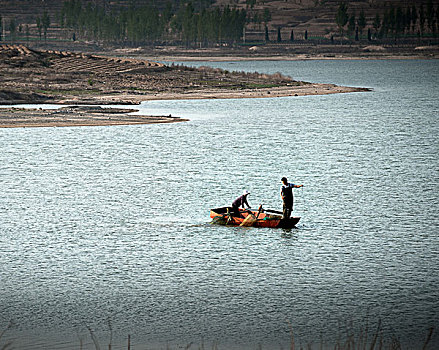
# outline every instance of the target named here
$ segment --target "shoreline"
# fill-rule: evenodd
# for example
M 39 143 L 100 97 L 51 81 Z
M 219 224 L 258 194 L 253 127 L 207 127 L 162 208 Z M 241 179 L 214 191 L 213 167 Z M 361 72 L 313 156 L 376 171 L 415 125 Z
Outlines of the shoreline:
M 96 106 L 75 106 L 73 107 L 62 107 L 58 109 L 45 109 L 8 107 L 0 108 L 0 128 L 18 128 L 41 127 L 66 127 L 89 126 L 131 125 L 148 124 L 171 123 L 189 121 L 186 119 L 170 116 L 156 116 L 134 115 L 130 113 L 139 111 L 135 109 L 109 108 L 104 108 Z
M 92 101 L 67 100 L 53 101 L 46 101 L 52 104 L 59 104 L 60 108 L 55 109 L 27 108 L 16 107 L 21 103 L 12 103 L 8 105 L 0 104 L 0 128 L 59 127 L 90 126 L 131 125 L 169 123 L 184 122 L 190 120 L 171 116 L 151 116 L 131 114 L 139 109 L 104 107 L 98 106 L 108 104 L 137 105 L 144 101 L 163 100 L 220 99 L 263 98 L 294 97 L 371 91 L 371 89 L 339 86 L 332 84 L 310 84 L 300 87 L 281 87 L 262 90 L 252 90 L 232 92 L 204 91 L 193 92 L 185 94 L 171 93 L 164 93 L 152 96 L 134 96 L 130 95 L 102 96 Z M 86 104 L 91 106 L 82 106 Z M 8 107 L 12 104 L 15 106 Z
M 49 50 L 37 51 L 21 45 L 0 45 L 0 78 L 4 82 L 0 90 L 0 105 L 8 106 L 24 104 L 58 104 L 62 106 L 81 106 L 83 107 L 64 107 L 54 110 L 2 108 L 0 112 L 0 127 L 11 127 L 119 125 L 166 123 L 186 120 L 169 117 L 134 116 L 126 109 L 119 110 L 97 107 L 93 108 L 83 106 L 116 105 L 137 105 L 144 101 L 163 100 L 224 99 L 292 97 L 373 91 L 369 88 L 340 86 L 333 84 L 326 84 L 297 81 L 280 73 L 270 74 L 254 72 L 239 72 L 204 66 L 198 68 L 181 65 L 169 65 L 139 57 L 130 57 L 127 51 L 123 57 L 108 56 L 66 51 Z M 230 56 L 221 56 L 224 61 Z M 206 57 L 199 58 L 206 61 Z
M 348 55 L 316 55 L 304 54 L 294 56 L 282 55 L 278 56 L 274 55 L 260 56 L 195 56 L 188 55 L 178 56 L 169 55 L 157 56 L 152 55 L 138 56 L 143 59 L 164 62 L 213 62 L 228 62 L 251 61 L 299 61 L 340 60 L 353 60 L 357 61 L 368 60 L 438 60 L 439 56 L 435 56 L 411 55 L 407 56 L 401 55 L 385 55 L 381 56 L 377 55 L 360 56 Z
M 86 104 L 91 105 L 107 105 L 111 104 L 132 105 L 138 105 L 142 102 L 146 101 L 169 100 L 191 100 L 214 99 L 230 99 L 253 98 L 264 98 L 293 97 L 317 95 L 325 95 L 343 93 L 366 92 L 373 91 L 370 88 L 338 86 L 334 84 L 306 84 L 308 85 L 289 87 L 277 87 L 261 89 L 229 90 L 201 90 L 189 91 L 185 93 L 171 92 L 165 92 L 146 95 L 137 95 L 125 93 L 121 93 L 112 95 L 104 95 L 79 99 L 59 99 L 51 101 L 50 104 L 71 105 L 73 104 L 80 105 Z

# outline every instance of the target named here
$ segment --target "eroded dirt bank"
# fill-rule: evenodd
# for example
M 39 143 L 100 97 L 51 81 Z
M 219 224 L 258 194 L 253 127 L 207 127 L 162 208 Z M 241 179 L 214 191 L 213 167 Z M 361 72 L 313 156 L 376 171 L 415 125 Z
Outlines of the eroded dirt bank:
M 257 73 L 235 72 L 206 67 L 196 68 L 181 66 L 167 66 L 161 63 L 138 59 L 132 59 L 52 50 L 40 51 L 33 50 L 21 45 L 1 45 L 0 50 L 0 104 L 37 103 L 86 104 L 136 104 L 146 100 L 174 99 L 267 97 L 341 93 L 345 92 L 368 91 L 364 88 L 342 87 L 329 84 L 314 84 L 294 80 L 280 74 L 269 75 Z

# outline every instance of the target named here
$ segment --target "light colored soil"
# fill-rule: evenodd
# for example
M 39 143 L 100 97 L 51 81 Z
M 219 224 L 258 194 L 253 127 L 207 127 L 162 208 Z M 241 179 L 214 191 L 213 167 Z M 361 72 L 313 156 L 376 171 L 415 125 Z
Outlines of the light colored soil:
M 0 108 L 0 128 L 31 127 L 54 127 L 77 126 L 94 126 L 147 124 L 180 122 L 188 120 L 169 116 L 153 116 L 131 115 L 130 113 L 139 111 L 134 109 L 120 109 L 82 106 L 66 107 L 54 110 L 13 108 Z
M 258 98 L 315 95 L 371 91 L 365 88 L 336 86 L 332 84 L 320 84 L 297 81 L 278 73 L 272 75 L 257 73 L 233 72 L 207 67 L 194 68 L 182 66 L 169 66 L 143 58 L 130 59 L 99 55 L 50 50 L 40 51 L 33 50 L 21 45 L 0 45 L 0 104 L 7 105 L 26 103 L 50 103 L 70 105 L 109 105 L 118 104 L 135 105 L 148 100 L 204 99 Z M 103 109 L 99 107 L 77 107 L 54 110 L 0 108 L 0 127 L 72 126 L 89 125 L 116 125 L 158 123 L 167 123 L 184 120 L 171 117 L 158 117 L 130 115 L 131 110 Z
M 338 93 L 345 92 L 363 91 L 367 89 L 346 87 L 324 84 L 312 84 L 307 82 L 295 81 L 291 78 L 277 74 L 272 75 L 256 73 L 233 72 L 207 67 L 194 68 L 182 66 L 169 66 L 146 59 L 130 59 L 62 51 L 35 51 L 19 45 L 1 45 L 0 50 L 0 79 L 2 83 L 0 90 L 0 104 L 37 103 L 86 104 L 136 104 L 146 100 L 210 98 L 246 98 Z

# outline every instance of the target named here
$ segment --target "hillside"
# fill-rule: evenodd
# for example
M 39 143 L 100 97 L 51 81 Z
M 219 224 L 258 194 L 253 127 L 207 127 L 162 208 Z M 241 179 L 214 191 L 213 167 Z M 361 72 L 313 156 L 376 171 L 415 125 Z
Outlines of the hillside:
M 355 17 L 354 26 L 358 27 L 359 14 L 364 14 L 365 24 L 355 41 L 355 30 L 350 31 L 348 22 L 343 28 L 343 38 L 336 22 L 336 17 L 340 4 L 340 0 L 202 0 L 194 1 L 192 18 L 195 26 L 201 22 L 196 16 L 205 8 L 213 13 L 215 9 L 229 7 L 234 9 L 246 11 L 246 24 L 230 39 L 220 37 L 216 39 L 209 38 L 201 39 L 200 35 L 204 35 L 205 27 L 192 28 L 190 36 L 184 33 L 184 19 L 180 19 L 180 28 L 173 22 L 184 11 L 187 1 L 155 0 L 154 5 L 157 9 L 157 17 L 163 20 L 167 5 L 170 9 L 169 22 L 162 24 L 162 33 L 151 37 L 138 35 L 135 40 L 121 39 L 129 29 L 123 28 L 118 40 L 112 41 L 105 37 L 92 35 L 93 30 L 85 28 L 81 31 L 61 25 L 60 15 L 64 2 L 56 0 L 0 0 L 0 16 L 2 20 L 1 41 L 9 43 L 24 43 L 29 46 L 38 47 L 50 45 L 55 46 L 75 40 L 75 45 L 80 49 L 83 44 L 99 47 L 105 46 L 134 47 L 142 46 L 175 45 L 198 47 L 214 47 L 225 42 L 229 45 L 243 44 L 250 45 L 267 43 L 267 38 L 272 44 L 291 44 L 294 37 L 294 44 L 326 45 L 347 41 L 353 43 L 362 42 L 366 45 L 369 38 L 381 45 L 391 44 L 422 46 L 438 44 L 439 22 L 439 0 L 353 0 L 347 1 L 347 17 Z M 82 0 L 83 8 L 88 3 L 101 9 L 104 13 L 117 15 L 131 6 L 132 0 Z M 402 21 L 406 22 L 407 9 L 416 9 L 416 18 L 398 30 L 397 17 L 400 12 Z M 38 28 L 37 23 L 47 11 L 51 22 L 47 29 L 47 38 L 43 34 L 43 30 Z M 373 25 L 377 14 L 381 22 L 381 33 L 384 27 L 384 20 L 392 12 L 392 20 L 388 20 L 385 35 L 379 36 L 378 29 Z M 151 0 L 136 0 L 135 7 L 150 6 Z M 115 16 L 106 21 L 114 21 Z M 424 17 L 422 27 L 420 17 Z M 154 23 L 150 27 L 156 27 Z
M 271 19 L 268 23 L 268 27 L 270 31 L 271 40 L 277 40 L 277 28 L 281 28 L 281 34 L 282 40 L 289 40 L 292 29 L 296 39 L 303 39 L 306 30 L 308 33 L 308 38 L 317 37 L 323 37 L 330 38 L 331 35 L 338 35 L 338 28 L 336 22 L 336 16 L 341 0 L 275 0 L 255 1 L 254 7 L 249 7 L 247 4 L 250 0 L 238 0 L 236 6 L 246 8 L 252 17 L 257 13 L 263 13 L 265 8 L 269 10 L 271 14 Z M 418 10 L 422 5 L 425 13 L 428 4 L 428 0 L 414 0 L 410 1 L 406 0 L 351 0 L 346 2 L 348 5 L 348 16 L 355 14 L 356 21 L 363 10 L 366 20 L 366 26 L 364 30 L 364 37 L 369 27 L 373 32 L 373 23 L 377 13 L 382 20 L 386 11 L 400 7 L 404 13 L 407 8 L 415 6 Z M 252 23 L 248 26 L 250 38 L 256 39 L 256 35 L 262 36 L 261 25 Z M 216 5 L 224 6 L 230 2 L 230 0 L 217 0 Z M 434 9 L 438 10 L 439 4 L 439 0 L 433 0 L 432 2 Z M 419 21 L 418 21 L 416 30 L 419 29 Z

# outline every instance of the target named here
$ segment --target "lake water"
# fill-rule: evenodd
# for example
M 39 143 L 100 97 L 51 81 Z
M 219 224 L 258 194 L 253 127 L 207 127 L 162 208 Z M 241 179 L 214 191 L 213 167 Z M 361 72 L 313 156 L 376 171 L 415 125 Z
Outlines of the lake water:
M 89 328 L 102 348 L 126 349 L 128 334 L 134 349 L 194 348 L 245 349 L 289 349 L 292 328 L 296 345 L 332 346 L 353 333 L 356 340 L 367 332 L 370 342 L 380 320 L 385 342 L 397 337 L 405 349 L 421 349 L 430 327 L 436 327 L 429 349 L 439 348 L 439 60 L 330 61 L 190 63 L 240 70 L 287 74 L 298 80 L 373 88 L 373 92 L 319 96 L 260 99 L 145 102 L 140 107 L 142 113 L 175 115 L 191 119 L 188 123 L 99 127 L 0 129 L 0 331 L 13 323 L 0 340 L 0 348 L 10 340 L 16 349 L 96 349 Z M 282 175 L 305 187 L 295 191 L 295 215 L 303 216 L 296 230 L 237 228 L 210 225 L 209 208 L 227 205 L 246 188 L 250 191 L 249 204 L 280 210 L 279 186 Z

